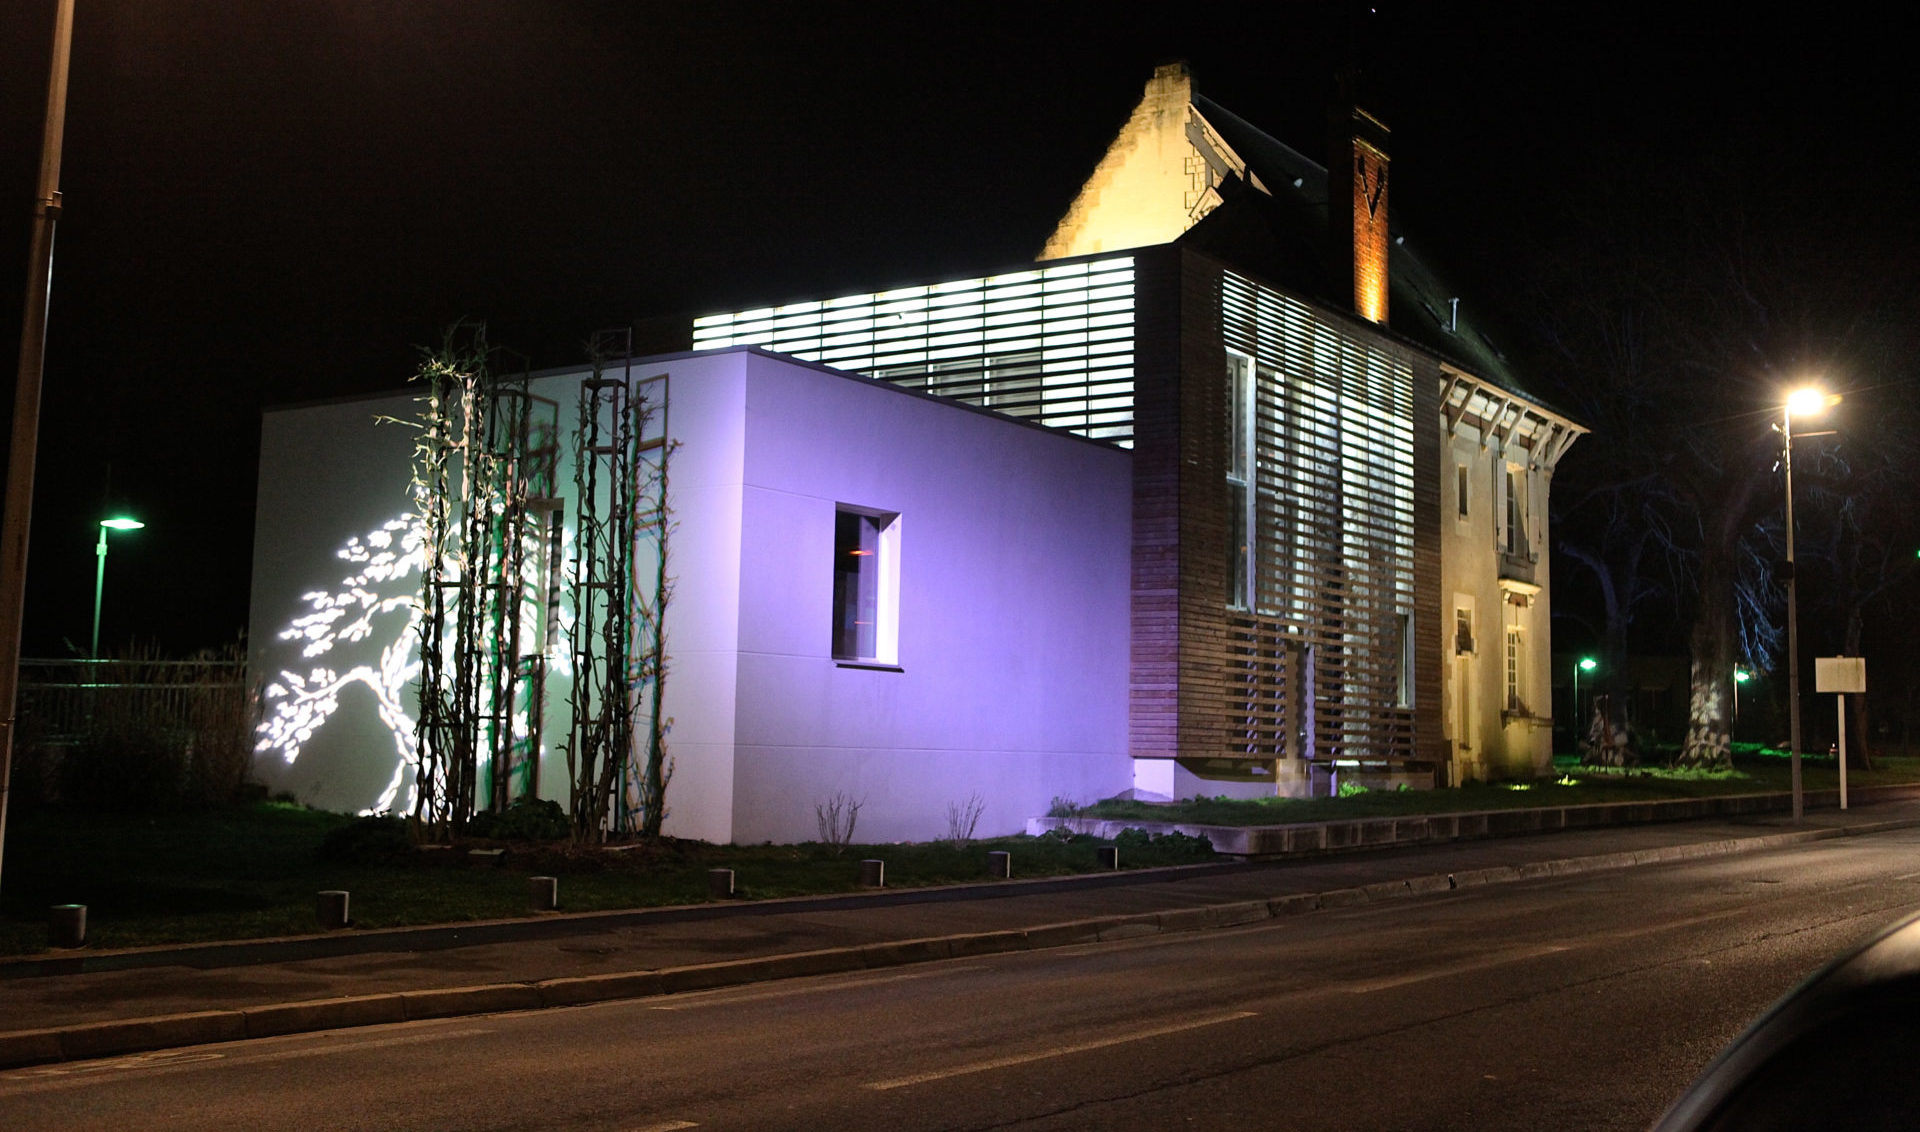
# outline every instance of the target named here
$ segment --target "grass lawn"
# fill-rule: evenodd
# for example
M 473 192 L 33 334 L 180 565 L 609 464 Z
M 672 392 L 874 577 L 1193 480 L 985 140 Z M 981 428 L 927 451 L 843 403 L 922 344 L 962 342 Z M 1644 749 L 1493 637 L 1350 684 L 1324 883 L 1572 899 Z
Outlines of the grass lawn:
M 9 816 L 0 899 L 0 954 L 29 954 L 44 950 L 46 908 L 57 903 L 87 904 L 90 943 L 105 948 L 299 934 L 315 931 L 314 893 L 325 888 L 350 890 L 355 923 L 370 928 L 525 916 L 529 875 L 557 875 L 565 911 L 608 910 L 703 902 L 708 868 L 733 867 L 740 896 L 762 898 L 856 891 L 861 858 L 883 858 L 890 888 L 985 881 L 985 854 L 995 849 L 1011 852 L 1015 877 L 1030 877 L 1098 871 L 1095 838 L 986 838 L 959 848 L 943 844 L 726 846 L 670 841 L 615 852 L 507 842 L 507 858 L 498 865 L 471 864 L 463 851 L 414 851 L 354 860 L 324 859 L 319 849 L 330 833 L 353 825 L 357 819 L 283 804 L 261 803 L 224 810 L 133 816 L 31 808 Z M 1369 792 L 1333 799 L 1237 801 L 1199 799 L 1171 805 L 1106 801 L 1081 809 L 1085 815 L 1128 820 L 1243 825 L 1788 790 L 1789 770 L 1785 755 L 1743 750 L 1732 771 L 1708 774 L 1660 770 L 1602 771 L 1558 761 L 1559 780 L 1434 791 Z M 1123 867 L 1189 863 L 1210 858 L 1205 848 L 1178 838 L 1144 844 L 1128 839 L 1120 853 Z M 1920 758 L 1879 758 L 1874 772 L 1853 772 L 1852 785 L 1920 782 Z M 1806 758 L 1806 789 L 1832 789 L 1837 782 L 1833 759 Z
M 1451 790 L 1372 791 L 1337 798 L 1236 800 L 1199 798 L 1168 804 L 1107 800 L 1079 809 L 1080 816 L 1137 821 L 1170 821 L 1222 825 L 1267 825 L 1379 817 L 1789 791 L 1790 758 L 1783 752 L 1748 747 L 1737 751 L 1733 769 L 1725 771 L 1685 771 L 1654 766 L 1626 770 L 1584 767 L 1571 758 L 1556 759 L 1557 778 L 1528 783 L 1478 784 Z M 1877 757 L 1874 771 L 1849 770 L 1850 787 L 1920 782 L 1920 757 Z M 1803 788 L 1810 791 L 1837 789 L 1838 780 L 1834 758 L 1803 755 Z
M 884 859 L 889 888 L 986 881 L 986 852 L 1008 850 L 1016 878 L 1098 871 L 1095 838 L 986 838 L 958 848 L 943 843 L 872 845 L 723 846 L 669 841 L 619 852 L 512 844 L 500 865 L 472 864 L 462 851 L 414 851 L 392 859 L 324 860 L 319 849 L 329 833 L 355 823 L 354 818 L 271 802 L 226 810 L 137 817 L 42 809 L 10 815 L 0 891 L 0 954 L 26 954 L 44 950 L 46 909 L 61 902 L 87 904 L 89 943 L 104 948 L 298 934 L 315 931 L 314 894 L 323 889 L 348 889 L 355 924 L 370 928 L 525 916 L 528 876 L 558 875 L 562 910 L 575 912 L 695 903 L 706 900 L 706 870 L 733 867 L 740 896 L 760 898 L 855 891 L 862 857 Z M 1124 868 L 1211 860 L 1210 851 L 1183 838 L 1122 846 Z

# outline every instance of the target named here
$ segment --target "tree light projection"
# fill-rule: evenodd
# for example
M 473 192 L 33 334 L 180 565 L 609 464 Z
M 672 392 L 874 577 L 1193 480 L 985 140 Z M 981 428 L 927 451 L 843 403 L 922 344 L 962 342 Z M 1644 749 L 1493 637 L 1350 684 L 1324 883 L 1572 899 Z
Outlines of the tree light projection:
M 668 601 L 666 459 L 673 446 L 664 432 L 665 377 L 634 379 L 628 342 L 594 353 L 594 373 L 580 384 L 581 416 L 575 444 L 577 524 L 569 531 L 558 475 L 562 442 L 557 402 L 534 394 L 530 374 L 487 344 L 483 326 L 461 324 L 421 366 L 417 416 L 386 419 L 415 429 L 410 513 L 348 542 L 338 555 L 357 568 L 332 589 L 303 594 L 307 610 L 278 635 L 313 662 L 350 643 L 364 656 L 378 634 L 379 662 L 282 671 L 265 695 L 269 708 L 258 750 L 277 750 L 291 764 L 355 683 L 371 692 L 395 753 L 394 774 L 371 810 L 393 810 L 402 798 L 419 835 L 439 840 L 454 837 L 481 807 L 501 811 L 513 798 L 538 796 L 548 707 L 567 702 L 572 718 L 564 743 L 575 834 L 597 840 L 613 830 L 658 834 L 669 770 L 659 695 L 665 673 L 663 615 Z M 574 676 L 584 677 L 572 688 L 550 687 L 549 676 Z M 650 569 L 637 569 L 641 542 L 651 554 Z M 657 385 L 661 411 L 639 388 Z M 644 738 L 632 726 L 636 711 L 645 722 Z M 614 377 L 604 364 L 613 357 L 622 369 Z
M 403 787 L 409 791 L 405 805 L 410 808 L 417 760 L 414 719 L 405 702 L 419 671 L 417 644 L 420 615 L 417 580 L 422 562 L 423 532 L 417 516 L 407 515 L 390 520 L 363 536 L 350 537 L 336 555 L 352 567 L 333 590 L 312 590 L 301 597 L 308 610 L 276 635 L 282 641 L 304 641 L 301 657 L 307 661 L 326 656 L 340 644 L 379 640 L 378 662 L 355 664 L 342 670 L 319 662 L 303 673 L 283 669 L 264 689 L 266 716 L 258 728 L 257 753 L 277 752 L 289 766 L 297 761 L 304 745 L 338 711 L 342 694 L 357 685 L 374 697 L 378 717 L 394 743 L 394 773 L 379 799 L 364 812 L 394 811 Z
M 416 732 L 419 628 L 422 616 L 419 582 L 423 560 L 423 530 L 418 515 L 402 515 L 365 534 L 350 537 L 335 555 L 350 568 L 332 589 L 313 590 L 301 596 L 306 610 L 275 635 L 281 641 L 300 642 L 303 661 L 332 655 L 338 646 L 368 643 L 378 646 L 377 660 L 339 668 L 320 662 L 302 672 L 283 669 L 264 688 L 265 719 L 257 727 L 256 754 L 276 753 L 288 766 L 298 762 L 305 744 L 339 711 L 342 695 L 359 686 L 373 697 L 380 723 L 391 739 L 394 759 L 391 775 L 379 798 L 362 813 L 407 812 L 414 806 L 418 763 Z M 570 656 L 558 649 L 549 659 L 551 675 L 567 681 L 571 676 Z M 558 611 L 562 639 L 571 621 L 571 610 L 564 603 Z M 563 554 L 571 544 L 571 529 L 562 529 Z M 515 730 L 525 735 L 525 724 L 517 722 Z M 530 562 L 526 568 L 531 576 L 538 566 Z

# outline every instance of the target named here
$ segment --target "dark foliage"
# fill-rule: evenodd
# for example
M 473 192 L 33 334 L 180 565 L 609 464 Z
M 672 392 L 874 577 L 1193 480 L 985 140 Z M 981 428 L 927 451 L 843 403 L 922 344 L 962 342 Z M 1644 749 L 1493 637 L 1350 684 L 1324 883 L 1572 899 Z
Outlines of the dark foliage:
M 571 828 L 566 813 L 556 801 L 529 797 L 514 800 L 503 812 L 485 811 L 474 814 L 465 824 L 462 831 L 466 837 L 493 840 L 534 842 L 551 841 L 570 837 Z

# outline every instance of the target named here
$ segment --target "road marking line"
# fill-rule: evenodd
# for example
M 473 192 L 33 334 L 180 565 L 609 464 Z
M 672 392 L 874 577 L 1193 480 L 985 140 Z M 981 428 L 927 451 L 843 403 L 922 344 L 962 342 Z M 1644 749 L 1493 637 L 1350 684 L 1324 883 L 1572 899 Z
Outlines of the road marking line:
M 125 1070 L 163 1068 L 167 1066 L 222 1059 L 225 1055 L 217 1052 L 180 1050 L 163 1050 L 75 1064 L 40 1067 L 21 1070 L 11 1075 L 21 1078 L 47 1078 Z
M 0 1075 L 0 1095 L 16 1095 L 79 1088 L 107 1082 L 100 1072 L 108 1070 L 175 1072 L 229 1065 L 236 1066 L 322 1056 L 490 1033 L 491 1029 L 469 1028 L 465 1029 L 443 1029 L 370 1040 L 331 1041 L 332 1032 L 297 1033 L 244 1042 L 222 1043 L 232 1048 L 226 1053 L 204 1050 L 163 1051 L 99 1061 L 16 1070 Z M 321 1039 L 319 1044 L 256 1053 L 252 1047 L 262 1042 L 278 1042 L 290 1039 Z
M 1538 958 L 1572 949 L 1571 945 L 1540 945 L 1532 947 L 1508 950 L 1480 958 L 1425 971 L 1346 984 L 1343 989 L 1350 993 L 1359 994 L 1400 987 L 1430 980 Z
M 666 1121 L 647 1125 L 630 1130 L 630 1132 L 677 1132 L 681 1130 L 694 1128 L 699 1126 L 697 1122 L 685 1121 Z
M 978 964 L 960 967 L 949 967 L 942 970 L 889 975 L 860 980 L 844 980 L 819 985 L 740 993 L 740 987 L 724 987 L 674 996 L 674 1000 L 661 1005 L 649 1005 L 648 1010 L 668 1012 L 683 1011 L 719 1005 L 784 998 L 878 985 L 901 981 L 927 978 L 980 969 Z
M 1242 1011 L 1211 1018 L 1168 1025 L 1129 1034 L 1015 1055 L 897 1078 L 867 1083 L 864 1087 L 878 1091 L 890 1090 L 954 1077 L 999 1069 L 1207 1027 L 1256 1016 L 1253 1011 Z

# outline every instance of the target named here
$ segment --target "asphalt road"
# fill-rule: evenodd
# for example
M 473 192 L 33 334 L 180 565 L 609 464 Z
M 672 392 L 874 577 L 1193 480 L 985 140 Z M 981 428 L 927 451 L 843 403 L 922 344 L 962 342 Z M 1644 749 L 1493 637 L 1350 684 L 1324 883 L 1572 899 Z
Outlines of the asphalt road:
M 1470 889 L 1278 920 L 1255 926 L 565 1009 L 341 1031 L 0 1073 L 0 1127 L 12 1132 L 74 1128 L 423 1129 L 1144 1129 L 1175 1128 L 1504 1129 L 1645 1127 L 1747 1020 L 1827 959 L 1920 903 L 1920 831 L 1906 830 L 1702 861 Z

